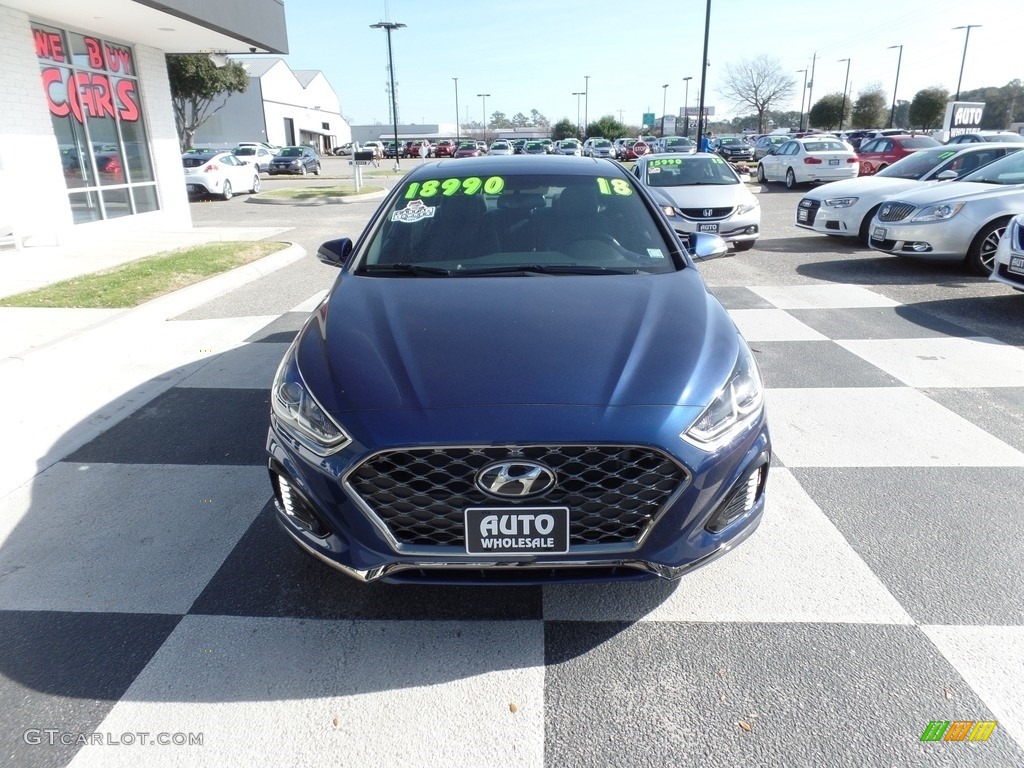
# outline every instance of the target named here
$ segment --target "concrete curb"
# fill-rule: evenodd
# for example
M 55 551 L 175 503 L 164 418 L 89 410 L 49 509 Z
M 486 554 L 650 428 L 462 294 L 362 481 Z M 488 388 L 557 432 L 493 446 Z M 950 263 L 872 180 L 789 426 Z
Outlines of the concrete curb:
M 302 207 L 306 207 L 336 204 L 349 204 L 382 200 L 390 193 L 386 190 L 377 192 L 345 196 L 325 196 L 309 200 L 299 200 L 284 198 L 273 198 L 254 196 L 246 198 L 245 203 L 269 205 L 288 205 Z

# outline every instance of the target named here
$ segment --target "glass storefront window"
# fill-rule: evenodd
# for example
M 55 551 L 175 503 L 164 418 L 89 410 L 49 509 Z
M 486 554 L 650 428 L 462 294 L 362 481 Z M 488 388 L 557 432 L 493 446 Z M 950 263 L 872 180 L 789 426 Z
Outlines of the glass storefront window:
M 63 169 L 75 223 L 159 210 L 152 159 L 148 144 L 148 133 L 143 119 L 133 54 L 130 47 L 94 36 L 33 23 L 33 32 L 36 51 L 55 135 L 59 144 Z

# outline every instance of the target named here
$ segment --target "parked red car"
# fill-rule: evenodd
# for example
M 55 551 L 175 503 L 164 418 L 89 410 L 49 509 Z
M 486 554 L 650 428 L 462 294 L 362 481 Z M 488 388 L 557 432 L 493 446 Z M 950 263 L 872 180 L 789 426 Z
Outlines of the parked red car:
M 930 137 L 922 135 L 892 135 L 880 137 L 864 142 L 857 153 L 859 164 L 859 176 L 866 176 L 873 175 L 884 168 L 918 150 L 936 146 L 940 146 L 940 142 Z
M 454 155 L 456 148 L 455 141 L 446 139 L 438 142 L 434 148 L 434 157 L 438 158 L 443 157 L 451 157 Z
M 463 142 L 456 150 L 452 156 L 456 158 L 473 157 L 479 157 L 485 154 L 476 142 Z

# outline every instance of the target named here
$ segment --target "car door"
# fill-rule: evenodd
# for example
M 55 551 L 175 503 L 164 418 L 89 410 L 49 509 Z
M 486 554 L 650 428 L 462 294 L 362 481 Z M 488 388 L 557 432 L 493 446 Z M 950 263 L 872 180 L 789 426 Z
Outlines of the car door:
M 226 155 L 224 162 L 227 169 L 227 176 L 231 183 L 234 192 L 239 192 L 251 189 L 253 176 L 258 173 L 256 167 L 247 163 L 244 163 L 232 155 Z
M 791 160 L 791 156 L 796 154 L 798 147 L 798 143 L 794 141 L 787 141 L 778 147 L 774 155 L 768 155 L 763 159 L 762 163 L 767 163 L 765 170 L 766 178 L 771 181 L 781 181 L 785 179 L 786 169 Z
M 865 176 L 874 174 L 875 161 L 885 140 L 876 138 L 862 144 L 858 153 L 859 169 L 859 175 Z

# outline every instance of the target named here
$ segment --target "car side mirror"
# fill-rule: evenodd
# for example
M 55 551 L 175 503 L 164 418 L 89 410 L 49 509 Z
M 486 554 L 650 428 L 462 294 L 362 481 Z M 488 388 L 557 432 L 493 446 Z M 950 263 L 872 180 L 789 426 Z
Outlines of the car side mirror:
M 775 155 L 776 153 L 776 149 L 774 148 L 770 148 L 766 151 L 766 155 Z
M 960 174 L 956 171 L 947 169 L 937 174 L 935 178 L 939 180 L 950 180 L 958 178 Z
M 339 267 L 343 266 L 353 251 L 353 242 L 350 238 L 345 237 L 328 241 L 321 244 L 317 252 L 317 256 L 320 261 L 330 266 Z
M 728 254 L 728 245 L 726 241 L 718 235 L 709 233 L 689 233 L 688 238 L 688 243 L 690 254 L 699 260 L 707 260 L 717 258 Z

